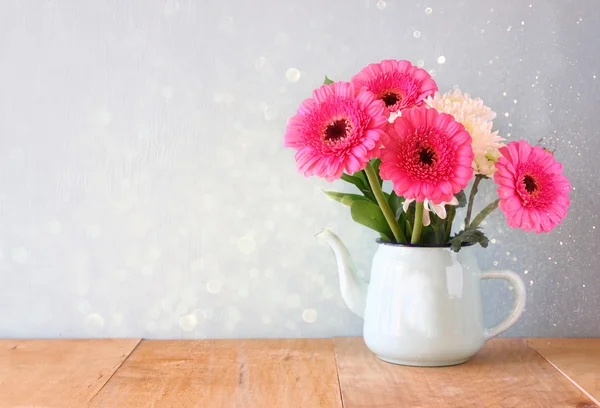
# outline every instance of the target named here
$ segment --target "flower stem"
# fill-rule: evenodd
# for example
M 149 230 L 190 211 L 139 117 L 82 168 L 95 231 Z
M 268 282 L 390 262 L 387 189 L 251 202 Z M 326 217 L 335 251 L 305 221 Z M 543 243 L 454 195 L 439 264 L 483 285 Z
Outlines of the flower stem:
M 471 224 L 471 228 L 477 228 L 485 218 L 497 208 L 499 203 L 499 199 L 497 199 L 485 207 L 473 220 Z
M 468 202 L 467 213 L 465 219 L 465 225 L 464 229 L 466 230 L 469 227 L 475 196 L 478 191 L 478 186 L 480 182 L 484 177 L 484 176 L 478 174 L 475 178 L 473 185 L 471 189 Z
M 397 243 L 404 243 L 406 240 L 394 215 L 384 195 L 374 168 L 371 162 L 368 162 L 365 170 L 369 183 L 377 202 L 383 213 Z
M 420 202 L 416 202 L 415 213 L 414 224 L 413 231 L 411 239 L 411 244 L 418 244 L 421 238 L 422 229 L 423 225 L 423 218 L 424 202 L 422 201 Z

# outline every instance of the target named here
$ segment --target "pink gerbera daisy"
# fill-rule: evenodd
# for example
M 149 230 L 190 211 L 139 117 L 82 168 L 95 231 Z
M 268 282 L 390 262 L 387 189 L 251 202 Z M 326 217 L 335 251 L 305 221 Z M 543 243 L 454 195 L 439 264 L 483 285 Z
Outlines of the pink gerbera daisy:
M 443 202 L 451 202 L 456 194 L 466 187 L 473 174 L 472 163 L 474 155 L 471 145 L 471 137 L 462 124 L 458 123 L 451 115 L 439 113 L 435 110 L 422 107 L 406 110 L 388 129 L 389 139 L 381 152 L 380 172 L 383 179 L 390 180 L 397 195 L 418 201 L 428 200 L 436 204 Z
M 496 164 L 497 171 L 493 179 L 498 185 L 499 207 L 506 216 L 508 225 L 514 228 L 521 228 L 526 231 L 533 230 L 537 233 L 550 231 L 561 222 L 566 215 L 570 201 L 568 197 L 570 186 L 568 179 L 562 174 L 563 166 L 557 162 L 552 154 L 537 146 L 532 146 L 522 140 L 518 142 L 512 142 L 500 149 L 501 156 Z
M 351 174 L 365 168 L 370 159 L 378 157 L 387 122 L 387 115 L 382 102 L 376 99 L 373 93 L 365 89 L 357 89 L 349 82 L 339 82 L 322 86 L 313 92 L 313 97 L 303 101 L 296 115 L 289 119 L 284 138 L 284 146 L 297 149 L 296 159 L 298 171 L 306 176 L 315 175 L 322 177 L 329 181 L 340 179 L 345 170 Z
M 365 87 L 376 95 L 377 98 L 383 100 L 389 113 L 396 113 L 405 109 L 417 106 L 421 106 L 427 97 L 434 94 L 438 89 L 436 83 L 426 71 L 413 65 L 408 61 L 402 60 L 385 60 L 377 64 L 370 64 L 353 77 L 351 81 L 357 88 Z

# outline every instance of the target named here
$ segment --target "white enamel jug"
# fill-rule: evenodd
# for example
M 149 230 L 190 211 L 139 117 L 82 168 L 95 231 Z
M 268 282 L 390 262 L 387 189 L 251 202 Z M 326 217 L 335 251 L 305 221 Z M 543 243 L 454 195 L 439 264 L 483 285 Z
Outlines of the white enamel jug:
M 448 247 L 430 247 L 394 244 L 380 242 L 373 260 L 370 282 L 366 282 L 357 275 L 348 251 L 340 239 L 327 229 L 317 235 L 328 243 L 335 252 L 338 265 L 341 293 L 350 310 L 364 319 L 364 339 L 367 346 L 381 359 L 391 363 L 415 366 L 445 366 L 463 363 L 478 352 L 486 341 L 510 328 L 519 318 L 524 309 L 526 294 L 524 283 L 518 275 L 509 271 L 481 271 L 477 263 L 473 246 L 464 246 L 457 254 Z M 483 327 L 480 283 L 480 279 L 506 279 L 513 287 L 515 300 L 513 309 L 509 316 L 495 327 L 487 329 Z

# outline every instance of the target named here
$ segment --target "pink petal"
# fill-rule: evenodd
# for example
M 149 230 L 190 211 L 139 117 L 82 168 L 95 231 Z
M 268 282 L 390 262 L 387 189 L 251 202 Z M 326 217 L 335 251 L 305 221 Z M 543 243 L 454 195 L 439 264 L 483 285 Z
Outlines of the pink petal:
M 511 226 L 515 228 L 519 228 L 522 224 L 522 222 L 523 216 L 525 212 L 523 208 L 520 208 L 512 214 L 512 220 L 513 224 Z
M 514 188 L 503 186 L 499 186 L 497 190 L 497 191 L 499 198 L 508 198 L 515 195 L 515 191 Z
M 465 130 L 462 130 L 454 135 L 455 142 L 460 144 L 467 143 L 471 143 L 472 141 L 471 135 Z
M 500 185 L 505 186 L 514 190 L 515 182 L 513 178 L 505 177 L 499 173 L 501 172 L 499 171 L 494 175 L 494 179 L 495 183 Z
M 309 113 L 314 109 L 316 104 L 314 99 L 310 98 L 308 98 L 303 101 L 300 106 L 298 112 L 298 114 L 303 116 Z
M 361 163 L 356 157 L 352 155 L 348 155 L 346 158 L 345 165 L 346 170 L 351 174 L 361 170 L 365 167 L 361 164 Z
M 400 118 L 397 118 L 393 125 L 393 129 L 397 136 L 402 137 L 413 133 L 414 132 L 414 128 L 412 127 L 412 123 L 410 122 L 406 119 L 402 117 L 398 117 Z M 391 137 L 395 136 L 388 131 L 388 135 L 389 133 Z
M 362 142 L 363 146 L 368 150 L 372 150 L 376 145 L 376 142 L 370 137 L 365 137 L 363 141 Z
M 504 207 L 509 211 L 515 211 L 523 206 L 520 200 L 517 196 L 513 195 L 506 199 L 504 203 Z
M 445 195 L 452 195 L 452 188 L 451 184 L 447 181 L 443 181 L 445 182 L 440 183 L 438 187 L 439 187 L 440 191 Z
M 531 220 L 533 224 L 534 232 L 536 233 L 540 233 L 541 231 L 541 222 L 540 217 L 537 210 L 533 210 L 528 212 Z
M 521 228 L 525 230 L 526 231 L 531 231 L 533 228 L 533 223 L 530 217 L 530 212 L 525 210 L 524 212 L 523 210 L 523 215 L 521 224 Z
M 427 197 L 429 197 L 432 195 L 433 191 L 433 187 L 431 184 L 427 183 L 423 183 L 422 186 L 422 190 L 423 194 Z
M 522 162 L 527 162 L 531 154 L 533 149 L 532 148 L 528 143 L 522 140 L 520 141 L 519 141 L 517 145 L 518 149 L 518 153 L 519 161 Z
M 504 148 L 500 149 L 500 153 L 511 163 L 517 163 L 519 158 L 518 151 L 517 143 L 510 143 Z

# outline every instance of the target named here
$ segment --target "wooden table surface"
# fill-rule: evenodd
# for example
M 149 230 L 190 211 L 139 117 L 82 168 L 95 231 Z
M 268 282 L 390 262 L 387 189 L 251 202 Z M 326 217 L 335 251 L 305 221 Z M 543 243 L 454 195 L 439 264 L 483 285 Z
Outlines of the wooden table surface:
M 564 407 L 583 408 L 600 406 L 600 339 L 493 339 L 471 361 L 459 366 L 440 368 L 421 368 L 397 366 L 379 361 L 365 346 L 361 338 L 336 338 L 331 339 L 246 340 L 160 341 L 141 341 L 137 339 L 109 340 L 0 340 L 0 408 L 217 408 L 221 407 L 260 408 L 305 408 L 492 407 Z

